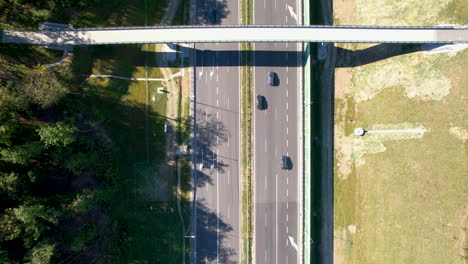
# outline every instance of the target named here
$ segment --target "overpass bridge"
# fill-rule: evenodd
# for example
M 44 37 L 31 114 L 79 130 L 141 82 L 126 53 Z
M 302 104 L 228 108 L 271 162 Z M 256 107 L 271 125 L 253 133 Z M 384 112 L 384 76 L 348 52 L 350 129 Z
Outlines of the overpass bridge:
M 79 29 L 63 28 L 32 31 L 10 30 L 3 30 L 1 37 L 1 43 L 8 43 L 42 45 L 95 45 L 145 43 L 172 43 L 245 42 L 332 42 L 385 43 L 468 43 L 468 27 L 454 27 L 450 26 L 438 27 L 380 27 L 358 26 L 319 26 L 297 25 L 236 25 L 204 26 L 174 26 L 140 27 L 100 28 L 83 28 Z

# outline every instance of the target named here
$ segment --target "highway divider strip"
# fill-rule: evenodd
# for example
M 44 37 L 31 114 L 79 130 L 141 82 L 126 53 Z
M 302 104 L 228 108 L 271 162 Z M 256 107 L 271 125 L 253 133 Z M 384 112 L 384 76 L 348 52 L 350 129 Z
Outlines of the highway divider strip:
M 243 43 L 241 46 L 242 60 L 241 75 L 241 164 L 242 186 L 242 192 L 241 196 L 242 202 L 242 263 L 247 264 L 252 263 L 253 241 L 253 166 L 252 168 L 253 153 L 252 108 L 252 93 L 253 89 L 252 74 L 252 68 L 249 64 L 252 58 L 252 43 Z
M 253 244 L 254 234 L 253 229 L 254 225 L 253 208 L 253 157 L 253 133 L 252 129 L 253 123 L 252 105 L 253 99 L 253 70 L 252 66 L 253 58 L 253 43 L 241 43 L 241 72 L 240 76 L 241 80 L 241 133 L 241 198 L 242 213 L 241 234 L 241 263 L 246 264 L 253 264 Z M 241 0 L 241 24 L 245 25 L 253 23 L 253 4 L 252 0 Z

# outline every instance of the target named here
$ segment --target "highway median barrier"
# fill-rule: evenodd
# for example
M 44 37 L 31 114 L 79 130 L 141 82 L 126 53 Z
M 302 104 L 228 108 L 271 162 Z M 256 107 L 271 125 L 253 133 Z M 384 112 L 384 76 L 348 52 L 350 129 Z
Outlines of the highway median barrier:
M 253 215 L 253 168 L 252 164 L 253 154 L 252 108 L 253 96 L 253 71 L 252 67 L 253 57 L 253 47 L 252 43 L 241 43 L 241 119 L 240 123 L 241 129 L 241 182 L 242 186 L 241 197 L 242 215 L 241 244 L 241 263 L 245 264 L 249 264 L 253 263 Z M 253 12 L 252 8 L 253 4 L 252 0 L 241 0 L 241 24 L 252 24 Z
M 253 170 L 252 166 L 253 152 L 252 109 L 252 94 L 253 90 L 252 73 L 252 68 L 251 63 L 253 53 L 251 43 L 241 43 L 242 51 L 241 84 L 241 162 L 242 184 L 242 192 L 241 196 L 242 202 L 242 263 L 248 264 L 252 263 L 253 219 Z

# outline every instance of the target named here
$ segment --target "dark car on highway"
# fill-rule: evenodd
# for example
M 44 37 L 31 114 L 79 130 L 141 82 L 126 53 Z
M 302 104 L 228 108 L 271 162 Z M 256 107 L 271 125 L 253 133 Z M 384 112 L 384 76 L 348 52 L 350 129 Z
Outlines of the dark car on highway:
M 267 107 L 267 103 L 265 97 L 261 95 L 257 95 L 257 98 L 256 103 L 257 109 L 261 110 L 265 110 Z
M 282 155 L 281 158 L 281 169 L 288 170 L 290 170 L 292 166 L 292 163 L 289 157 L 285 155 Z
M 268 82 L 270 86 L 276 86 L 277 82 L 277 74 L 274 72 L 269 72 L 268 75 Z

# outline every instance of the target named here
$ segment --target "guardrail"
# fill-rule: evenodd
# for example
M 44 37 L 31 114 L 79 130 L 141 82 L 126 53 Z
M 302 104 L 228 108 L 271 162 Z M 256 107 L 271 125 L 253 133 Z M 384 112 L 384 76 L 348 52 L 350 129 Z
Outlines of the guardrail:
M 432 30 L 443 29 L 447 29 L 464 30 L 468 29 L 468 26 L 443 25 L 439 26 L 378 26 L 356 25 L 288 25 L 180 25 L 178 26 L 146 26 L 124 27 L 105 27 L 83 28 L 67 28 L 66 31 L 90 31 L 113 30 L 135 30 L 142 29 L 146 30 L 157 29 L 180 29 L 203 28 L 322 28 L 347 29 L 351 28 L 356 29 L 427 29 Z M 13 30 L 16 31 L 21 31 L 34 32 L 34 30 Z M 41 29 L 36 31 L 42 31 Z M 58 31 L 54 29 L 53 31 Z

